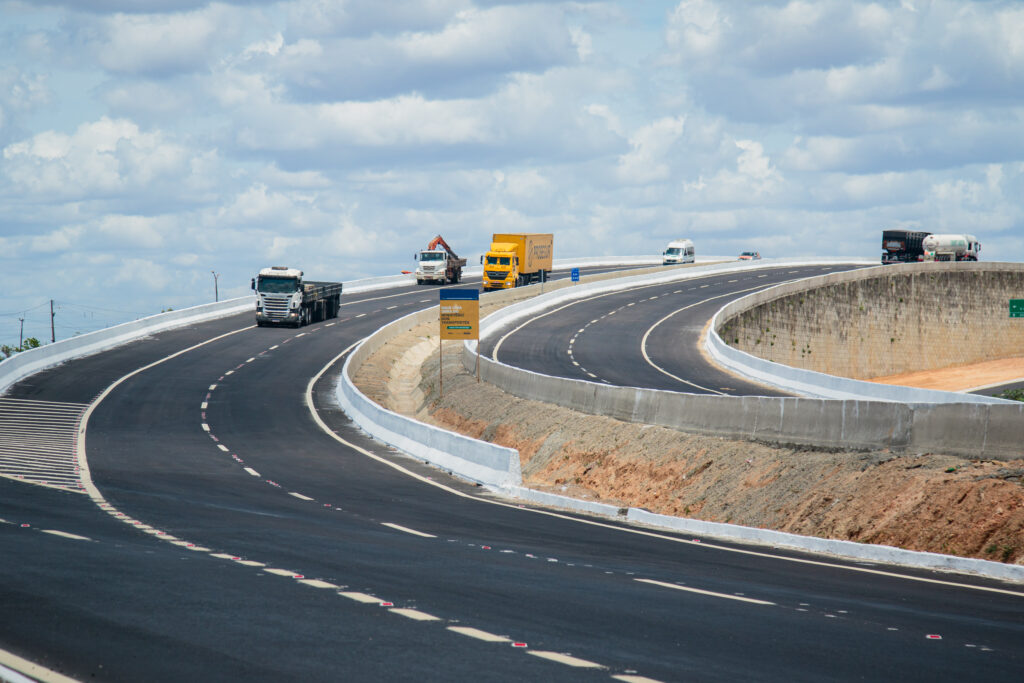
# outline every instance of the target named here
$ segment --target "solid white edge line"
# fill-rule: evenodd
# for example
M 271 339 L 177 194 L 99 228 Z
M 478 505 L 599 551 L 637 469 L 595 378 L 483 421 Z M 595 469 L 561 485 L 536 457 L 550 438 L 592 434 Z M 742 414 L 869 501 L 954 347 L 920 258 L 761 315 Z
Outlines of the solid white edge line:
M 12 683 L 78 683 L 77 680 L 46 668 L 0 648 L 0 679 Z
M 436 538 L 436 535 L 431 534 L 419 531 L 393 523 L 387 522 L 381 522 L 382 525 L 399 531 L 418 536 L 428 538 Z
M 719 395 L 727 395 L 723 392 L 699 385 L 679 377 L 660 367 L 651 359 L 647 351 L 647 344 L 650 334 L 661 324 L 678 313 L 682 312 L 699 305 L 725 297 L 765 288 L 767 286 L 757 286 L 746 289 L 710 297 L 683 307 L 672 312 L 657 321 L 646 331 L 641 340 L 641 352 L 645 360 L 652 368 L 673 379 L 689 386 Z M 793 280 L 780 283 L 785 284 Z
M 753 604 L 773 606 L 777 603 L 772 602 L 711 591 L 649 579 L 637 578 L 634 581 L 663 587 L 688 592 L 714 597 L 729 599 Z

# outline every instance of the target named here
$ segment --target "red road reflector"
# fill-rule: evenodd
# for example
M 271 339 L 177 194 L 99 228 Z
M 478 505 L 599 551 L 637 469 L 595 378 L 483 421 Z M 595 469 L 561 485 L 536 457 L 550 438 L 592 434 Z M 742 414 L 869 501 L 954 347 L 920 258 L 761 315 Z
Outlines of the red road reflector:
M 938 634 L 929 634 L 925 637 L 928 639 L 937 640 L 941 640 L 942 636 Z
M 523 642 L 513 642 L 511 647 L 520 648 L 525 648 L 527 647 L 527 643 Z
M 22 529 L 23 528 L 27 528 L 31 526 L 32 525 L 25 523 L 27 524 L 21 524 Z
M 382 601 L 379 606 L 386 607 L 393 607 L 395 603 L 387 601 Z
M 295 574 L 294 573 L 293 578 L 298 579 L 304 579 L 305 577 L 304 575 L 300 574 Z
M 485 550 L 489 550 L 492 549 L 491 546 L 487 546 L 485 545 L 480 547 Z

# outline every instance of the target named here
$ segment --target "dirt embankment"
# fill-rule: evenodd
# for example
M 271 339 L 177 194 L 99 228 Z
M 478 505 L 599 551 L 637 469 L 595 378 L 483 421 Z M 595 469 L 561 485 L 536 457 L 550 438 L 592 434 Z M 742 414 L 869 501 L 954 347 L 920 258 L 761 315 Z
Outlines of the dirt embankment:
M 1024 458 L 1011 461 L 973 460 L 933 453 L 837 452 L 790 448 L 687 434 L 659 427 L 635 425 L 514 397 L 487 383 L 479 383 L 461 366 L 461 344 L 449 342 L 444 346 L 443 397 L 438 395 L 437 325 L 424 325 L 389 343 L 360 369 L 355 381 L 366 394 L 384 406 L 445 428 L 520 450 L 525 485 L 535 488 L 660 513 L 837 539 L 873 543 L 1013 563 L 1024 563 Z

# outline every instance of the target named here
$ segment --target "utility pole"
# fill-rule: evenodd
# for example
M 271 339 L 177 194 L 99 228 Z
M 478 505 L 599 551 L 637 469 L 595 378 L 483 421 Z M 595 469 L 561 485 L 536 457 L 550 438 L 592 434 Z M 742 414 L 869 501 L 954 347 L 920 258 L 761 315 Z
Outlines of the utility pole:
M 54 302 L 51 298 L 50 303 L 51 327 L 51 343 L 55 343 L 54 314 L 55 316 L 54 309 Z
M 212 270 L 210 272 L 213 274 L 215 282 L 215 302 L 219 300 L 219 293 L 218 284 L 219 274 L 218 274 Z
M 21 348 L 23 344 L 23 337 L 24 317 L 19 318 L 20 323 L 19 342 L 19 348 Z

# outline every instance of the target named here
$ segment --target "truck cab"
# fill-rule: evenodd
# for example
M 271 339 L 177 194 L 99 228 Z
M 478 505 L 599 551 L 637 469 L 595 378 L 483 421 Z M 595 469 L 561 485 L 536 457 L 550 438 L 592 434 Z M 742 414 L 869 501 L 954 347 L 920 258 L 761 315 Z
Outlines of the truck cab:
M 260 270 L 252 285 L 257 295 L 256 314 L 257 324 L 299 324 L 302 315 L 303 289 L 302 285 L 303 271 L 285 266 L 274 266 Z
M 418 265 L 415 272 L 415 277 L 418 285 L 428 281 L 438 281 L 443 283 L 446 279 L 449 265 L 447 252 L 442 249 L 420 251 L 416 258 Z
M 491 249 L 481 258 L 484 266 L 483 285 L 485 289 L 502 289 L 516 287 L 519 282 L 519 261 L 517 253 L 517 244 L 497 242 L 492 244 Z

